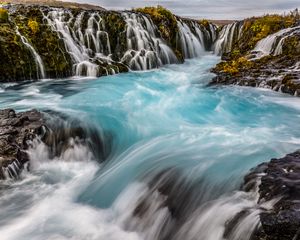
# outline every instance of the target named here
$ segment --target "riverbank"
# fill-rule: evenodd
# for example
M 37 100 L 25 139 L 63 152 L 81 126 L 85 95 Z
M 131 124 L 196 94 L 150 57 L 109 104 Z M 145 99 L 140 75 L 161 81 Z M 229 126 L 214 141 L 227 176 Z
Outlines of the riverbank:
M 219 47 L 217 51 L 222 57 L 223 61 L 216 66 L 212 71 L 217 75 L 213 80 L 211 85 L 221 84 L 222 85 L 235 85 L 266 88 L 296 96 L 299 96 L 300 90 L 300 18 L 300 13 L 296 10 L 285 16 L 273 15 L 269 15 L 259 18 L 246 19 L 242 22 L 238 22 L 223 28 L 223 37 L 215 44 Z

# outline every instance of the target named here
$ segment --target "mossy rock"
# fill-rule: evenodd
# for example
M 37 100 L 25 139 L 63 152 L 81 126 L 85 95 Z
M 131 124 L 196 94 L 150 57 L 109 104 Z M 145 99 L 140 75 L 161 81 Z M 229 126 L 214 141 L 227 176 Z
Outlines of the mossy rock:
M 8 10 L 4 8 L 0 8 L 0 23 L 8 23 L 9 19 L 9 15 Z
M 282 49 L 283 50 L 283 54 L 286 55 L 294 56 L 295 55 L 300 55 L 300 34 L 298 35 L 292 36 L 285 39 L 284 42 Z

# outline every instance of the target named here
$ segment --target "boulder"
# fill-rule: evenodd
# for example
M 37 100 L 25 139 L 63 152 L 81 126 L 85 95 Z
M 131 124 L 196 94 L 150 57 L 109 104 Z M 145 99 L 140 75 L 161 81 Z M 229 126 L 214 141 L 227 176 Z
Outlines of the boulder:
M 20 113 L 16 113 L 13 109 L 5 109 L 0 111 L 0 179 L 11 178 L 17 178 L 19 173 L 23 167 L 25 163 L 29 160 L 26 150 L 29 146 L 30 141 L 33 140 L 36 136 L 41 135 L 46 128 L 44 126 L 44 119 L 42 114 L 36 110 L 32 110 Z
M 259 190 L 259 198 L 258 203 L 260 206 L 269 201 L 274 201 L 275 203 L 273 207 L 269 210 L 265 209 L 261 211 L 260 218 L 261 226 L 254 235 L 252 240 L 295 240 L 300 239 L 300 151 L 294 152 L 296 153 L 289 154 L 282 158 L 278 159 L 272 159 L 269 163 L 264 163 L 253 169 L 251 171 L 245 178 L 245 182 L 243 188 L 246 191 L 254 191 L 254 182 L 260 181 Z

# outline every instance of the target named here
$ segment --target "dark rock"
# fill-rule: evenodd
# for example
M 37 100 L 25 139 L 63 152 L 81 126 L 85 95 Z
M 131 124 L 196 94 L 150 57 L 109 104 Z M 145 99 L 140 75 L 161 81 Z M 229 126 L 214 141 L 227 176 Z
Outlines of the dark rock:
M 217 75 L 211 82 L 209 85 L 235 85 L 257 87 L 266 88 L 296 96 L 299 96 L 300 90 L 300 70 L 299 66 L 300 58 L 300 32 L 295 32 L 294 34 L 286 38 L 285 39 L 282 46 L 282 54 L 274 56 L 272 53 L 259 59 L 255 59 L 257 52 L 251 50 L 254 46 L 250 49 L 241 46 L 230 53 L 226 53 L 222 55 L 222 62 L 217 65 L 212 71 Z M 247 59 L 247 61 L 238 62 L 242 59 Z M 239 54 L 235 55 L 236 50 Z M 247 45 L 247 41 L 245 41 L 246 47 Z M 253 59 L 250 62 L 249 59 Z
M 3 110 L 0 110 L 0 179 L 6 178 L 8 173 L 12 177 L 18 177 L 18 172 L 29 159 L 27 154 L 25 151 L 28 147 L 28 141 L 33 140 L 36 136 L 40 134 L 44 125 L 44 119 L 42 114 L 36 110 L 26 111 L 28 112 L 17 113 L 12 109 L 7 109 Z
M 300 239 L 300 158 L 300 151 L 287 155 L 280 159 L 273 159 L 268 163 L 263 163 L 251 171 L 245 178 L 244 190 L 250 190 L 254 182 L 260 179 L 261 183 L 259 186 L 259 197 L 258 204 L 263 204 L 268 201 L 274 200 L 275 202 L 274 206 L 269 210 L 263 210 L 260 215 L 261 226 L 258 230 L 253 239 L 254 240 L 293 240 Z

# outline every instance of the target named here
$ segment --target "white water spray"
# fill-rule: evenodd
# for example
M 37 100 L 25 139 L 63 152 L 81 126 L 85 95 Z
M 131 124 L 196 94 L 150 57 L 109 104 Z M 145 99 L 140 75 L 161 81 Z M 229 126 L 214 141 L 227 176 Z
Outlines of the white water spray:
M 168 45 L 164 43 L 162 39 L 156 36 L 157 31 L 156 27 L 153 23 L 148 17 L 139 14 L 128 12 L 122 13 L 122 15 L 126 23 L 127 45 L 127 51 L 124 55 L 121 61 L 127 64 L 131 69 L 136 70 L 145 70 L 158 67 L 166 64 L 177 63 L 178 61 L 175 55 L 171 49 Z

